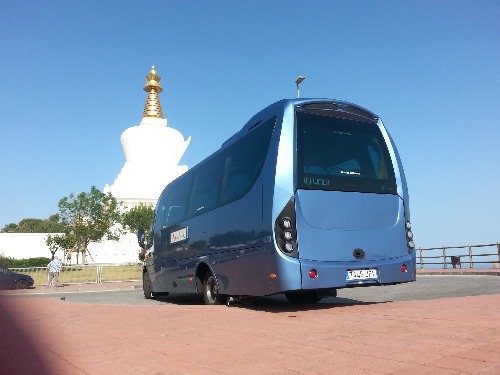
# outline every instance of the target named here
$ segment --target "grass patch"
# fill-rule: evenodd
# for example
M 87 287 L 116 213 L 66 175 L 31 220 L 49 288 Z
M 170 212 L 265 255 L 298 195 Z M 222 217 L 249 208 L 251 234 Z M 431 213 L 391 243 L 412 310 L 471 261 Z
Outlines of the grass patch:
M 141 263 L 136 265 L 122 266 L 105 266 L 102 268 L 101 279 L 102 282 L 111 281 L 142 280 L 142 267 Z

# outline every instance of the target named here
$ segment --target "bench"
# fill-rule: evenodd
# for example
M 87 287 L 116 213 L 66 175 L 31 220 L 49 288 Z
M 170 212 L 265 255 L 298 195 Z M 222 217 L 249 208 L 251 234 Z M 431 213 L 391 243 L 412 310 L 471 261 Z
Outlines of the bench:
M 461 265 L 460 256 L 450 256 L 452 266 L 454 267 L 452 268 L 457 268 L 457 266 L 460 266 L 461 269 Z

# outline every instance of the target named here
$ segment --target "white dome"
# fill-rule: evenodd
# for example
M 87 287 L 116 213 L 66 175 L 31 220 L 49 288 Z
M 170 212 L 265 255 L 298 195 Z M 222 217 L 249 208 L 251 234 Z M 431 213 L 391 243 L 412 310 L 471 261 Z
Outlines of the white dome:
M 140 126 L 136 126 L 126 129 L 121 136 L 121 143 L 127 161 L 136 162 L 153 162 L 163 165 L 177 165 L 191 140 L 184 141 L 184 138 L 180 132 L 165 125 L 150 124 L 151 119 L 147 122 L 143 121 Z
M 167 119 L 143 118 L 141 124 L 127 129 L 121 134 L 121 143 L 126 159 L 125 164 L 112 185 L 106 185 L 103 191 L 112 193 L 119 201 L 123 201 L 126 206 L 135 205 L 139 201 L 155 203 L 157 199 L 167 184 L 188 170 L 188 166 L 179 166 L 178 164 L 181 158 L 190 142 L 190 136 L 186 141 L 180 132 L 167 126 Z

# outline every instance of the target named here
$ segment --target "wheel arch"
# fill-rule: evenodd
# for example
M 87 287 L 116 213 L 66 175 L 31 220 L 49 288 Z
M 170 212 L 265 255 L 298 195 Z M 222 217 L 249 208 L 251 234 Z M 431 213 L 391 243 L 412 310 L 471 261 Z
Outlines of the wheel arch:
M 195 274 L 196 278 L 196 289 L 198 293 L 202 293 L 202 284 L 207 274 L 212 274 L 218 284 L 218 280 L 216 275 L 212 268 L 205 262 L 201 262 L 197 265 Z

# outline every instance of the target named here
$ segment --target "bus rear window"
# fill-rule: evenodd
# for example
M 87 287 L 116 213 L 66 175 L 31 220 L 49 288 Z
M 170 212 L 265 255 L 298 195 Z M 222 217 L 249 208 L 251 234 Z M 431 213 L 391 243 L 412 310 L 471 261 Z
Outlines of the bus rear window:
M 394 171 L 387 147 L 378 125 L 374 122 L 357 121 L 325 115 L 321 115 L 296 111 L 297 137 L 297 189 L 311 189 L 391 194 L 397 193 Z

